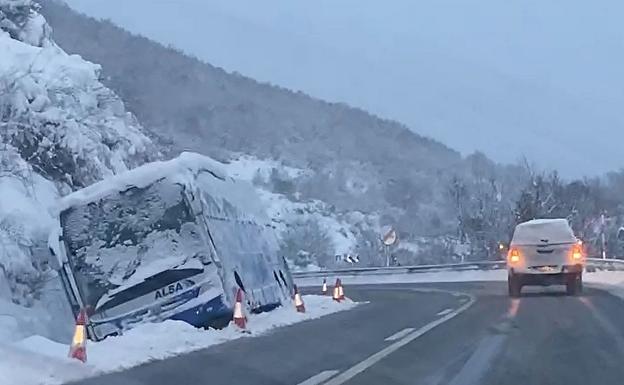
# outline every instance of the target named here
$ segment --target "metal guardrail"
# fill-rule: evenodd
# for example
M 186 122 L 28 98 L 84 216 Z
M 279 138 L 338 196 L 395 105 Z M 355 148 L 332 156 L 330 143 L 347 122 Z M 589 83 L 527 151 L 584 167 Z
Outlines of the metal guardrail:
M 503 259 L 496 261 L 480 261 L 448 264 L 426 265 L 401 266 L 393 267 L 370 267 L 348 268 L 328 270 L 301 272 L 293 272 L 293 278 L 321 277 L 340 276 L 369 275 L 381 275 L 404 274 L 446 271 L 494 270 L 506 268 L 506 263 Z M 603 270 L 615 271 L 616 270 L 624 270 L 624 260 L 595 258 L 587 258 L 587 263 L 588 271 Z
M 342 275 L 362 275 L 405 274 L 423 272 L 449 271 L 484 270 L 500 269 L 505 267 L 505 261 L 477 261 L 471 262 L 449 264 L 423 265 L 388 267 L 375 267 L 353 268 L 338 269 L 317 271 L 301 272 L 297 272 L 293 273 L 294 278 L 317 277 L 333 276 Z
M 587 262 L 586 269 L 587 271 L 598 270 L 619 271 L 624 270 L 624 260 L 620 259 L 613 259 L 591 258 L 587 258 Z

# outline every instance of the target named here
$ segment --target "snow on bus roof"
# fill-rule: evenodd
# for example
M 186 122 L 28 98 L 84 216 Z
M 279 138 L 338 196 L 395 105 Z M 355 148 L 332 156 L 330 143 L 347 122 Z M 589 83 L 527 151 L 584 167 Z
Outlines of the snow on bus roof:
M 525 222 L 517 225 L 513 235 L 512 244 L 540 244 L 545 240 L 550 243 L 564 243 L 577 241 L 574 234 L 566 218 L 559 218 L 557 219 L 537 219 Z
M 186 183 L 196 174 L 201 171 L 207 171 L 219 179 L 224 180 L 229 179 L 222 164 L 211 158 L 196 153 L 184 152 L 172 160 L 151 162 L 138 167 L 118 174 L 105 179 L 87 187 L 69 194 L 59 200 L 57 208 L 59 213 L 73 206 L 87 204 L 98 200 L 112 193 L 126 190 L 131 187 L 145 187 L 164 177 L 176 182 Z
M 568 222 L 567 219 L 563 218 L 552 218 L 548 219 L 535 219 L 524 222 L 517 225 L 518 227 L 531 226 L 555 225 L 559 225 L 559 226 L 563 225 L 568 226 Z

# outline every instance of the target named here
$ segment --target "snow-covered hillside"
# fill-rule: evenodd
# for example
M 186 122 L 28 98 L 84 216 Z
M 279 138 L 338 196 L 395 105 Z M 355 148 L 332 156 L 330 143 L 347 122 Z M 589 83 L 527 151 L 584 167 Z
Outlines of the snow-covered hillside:
M 335 255 L 345 256 L 358 254 L 359 239 L 364 231 L 379 233 L 379 217 L 375 214 L 365 214 L 355 211 L 340 213 L 323 201 L 312 199 L 304 199 L 299 187 L 304 181 L 314 177 L 314 171 L 286 166 L 280 162 L 272 160 L 262 160 L 246 154 L 229 161 L 224 167 L 232 177 L 253 182 L 257 188 L 269 216 L 280 235 L 282 244 L 282 253 L 295 264 L 296 269 L 307 268 L 306 264 L 314 265 L 322 261 L 325 266 L 343 262 L 334 260 Z
M 330 103 L 282 88 L 230 73 L 139 36 L 133 35 L 109 22 L 91 19 L 51 0 L 42 0 L 44 13 L 54 27 L 53 36 L 65 50 L 77 53 L 102 65 L 106 84 L 124 97 L 130 110 L 174 152 L 182 150 L 198 152 L 220 160 L 230 160 L 232 152 L 252 155 L 257 159 L 268 160 L 306 171 L 306 175 L 296 177 L 288 184 L 288 172 L 284 171 L 284 183 L 277 183 L 278 190 L 273 190 L 297 202 L 319 200 L 338 213 L 357 211 L 377 214 L 384 218 L 384 224 L 392 224 L 401 228 L 403 240 L 408 236 L 428 236 L 432 233 L 456 232 L 456 213 L 449 209 L 448 181 L 456 174 L 461 176 L 470 172 L 470 163 L 464 161 L 458 153 L 440 143 L 414 133 L 401 123 L 384 119 L 343 104 Z M 299 199 L 290 195 L 293 184 L 300 195 Z
M 61 316 L 60 308 L 65 305 L 57 281 L 47 265 L 47 239 L 52 220 L 49 207 L 57 197 L 111 175 L 158 157 L 158 152 L 135 118 L 125 110 L 123 102 L 99 81 L 100 67 L 75 55 L 68 55 L 50 39 L 50 28 L 38 12 L 38 6 L 29 0 L 0 0 L 0 197 L 0 300 L 2 337 L 18 338 L 29 330 L 54 337 L 63 331 L 54 325 L 54 317 Z
M 569 176 L 593 175 L 621 165 L 619 146 L 624 138 L 621 128 L 624 122 L 618 108 L 624 101 L 622 68 L 624 61 L 621 46 L 624 30 L 619 16 L 624 12 L 624 1 L 604 0 L 599 5 L 583 0 L 551 1 L 487 0 L 424 1 L 400 0 L 389 2 L 352 0 L 303 2 L 279 0 L 204 1 L 200 0 L 170 1 L 136 0 L 65 0 L 70 6 L 93 17 L 110 20 L 134 33 L 177 48 L 219 67 L 291 89 L 302 91 L 328 101 L 342 101 L 374 113 L 403 122 L 421 134 L 428 135 L 466 154 L 477 148 L 501 162 L 515 162 L 524 155 Z

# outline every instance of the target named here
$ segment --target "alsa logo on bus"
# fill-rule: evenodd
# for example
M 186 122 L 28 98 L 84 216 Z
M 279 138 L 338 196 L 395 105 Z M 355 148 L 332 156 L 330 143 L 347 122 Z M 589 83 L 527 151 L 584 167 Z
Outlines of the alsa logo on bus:
M 183 290 L 183 285 L 179 282 L 177 282 L 177 283 L 169 285 L 160 289 L 156 291 L 155 298 L 156 299 L 158 299 L 169 296 L 176 293 L 181 290 Z

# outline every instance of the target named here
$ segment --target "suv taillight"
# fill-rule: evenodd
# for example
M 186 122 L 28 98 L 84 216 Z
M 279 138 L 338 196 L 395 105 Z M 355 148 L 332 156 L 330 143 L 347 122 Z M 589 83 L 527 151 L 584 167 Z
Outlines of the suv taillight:
M 582 247 L 580 244 L 575 244 L 572 251 L 572 258 L 574 261 L 578 261 L 582 260 L 583 256 L 583 252 Z
M 508 256 L 508 261 L 511 263 L 516 263 L 520 261 L 520 254 L 519 250 L 515 248 L 511 248 L 509 251 Z

